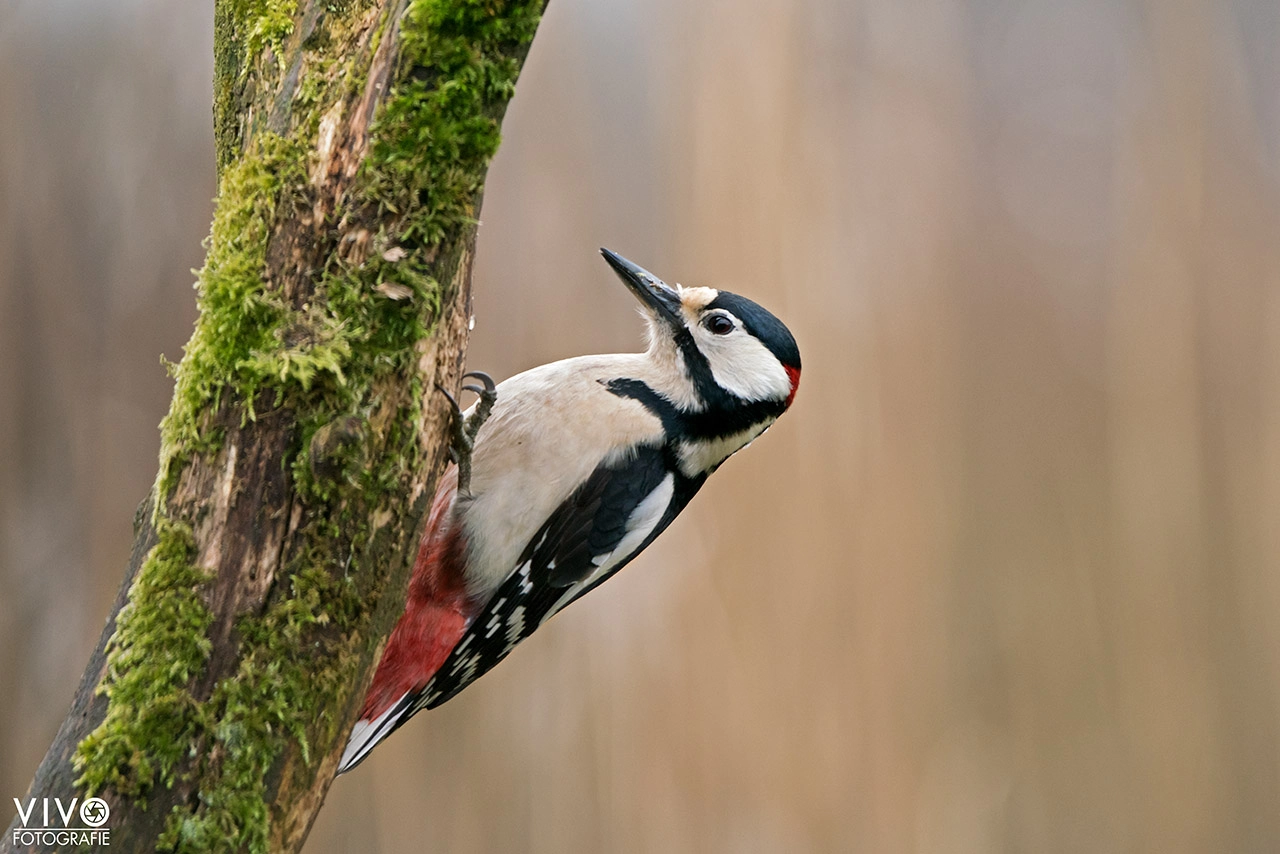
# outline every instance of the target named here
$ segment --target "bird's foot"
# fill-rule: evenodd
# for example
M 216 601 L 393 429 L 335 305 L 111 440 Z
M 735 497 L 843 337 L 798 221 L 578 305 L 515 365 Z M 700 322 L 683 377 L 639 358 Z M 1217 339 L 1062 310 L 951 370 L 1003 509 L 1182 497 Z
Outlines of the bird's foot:
M 453 414 L 453 433 L 449 456 L 458 466 L 458 494 L 470 497 L 471 457 L 476 437 L 491 413 L 497 398 L 495 382 L 484 372 L 476 371 L 464 374 L 463 379 L 477 379 L 482 385 L 467 384 L 461 390 L 474 392 L 479 397 L 471 416 L 465 416 L 455 397 L 442 387 L 436 386 L 445 396 L 451 405 Z

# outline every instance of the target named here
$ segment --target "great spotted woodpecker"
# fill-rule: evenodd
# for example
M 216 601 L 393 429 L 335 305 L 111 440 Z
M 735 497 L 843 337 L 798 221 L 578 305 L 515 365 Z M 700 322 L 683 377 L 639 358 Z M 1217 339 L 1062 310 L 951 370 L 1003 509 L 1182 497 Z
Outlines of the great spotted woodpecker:
M 577 357 L 534 368 L 496 386 L 480 373 L 479 400 L 467 416 L 457 412 L 456 454 L 460 463 L 443 477 L 431 506 L 411 578 L 405 611 L 393 631 L 340 762 L 339 773 L 348 771 L 416 712 L 443 704 L 496 664 L 554 614 L 615 574 L 663 531 L 725 459 L 757 438 L 793 403 L 802 367 L 796 341 L 782 322 L 750 299 L 711 288 L 670 286 L 614 252 L 601 253 L 646 310 L 648 349 L 645 353 Z

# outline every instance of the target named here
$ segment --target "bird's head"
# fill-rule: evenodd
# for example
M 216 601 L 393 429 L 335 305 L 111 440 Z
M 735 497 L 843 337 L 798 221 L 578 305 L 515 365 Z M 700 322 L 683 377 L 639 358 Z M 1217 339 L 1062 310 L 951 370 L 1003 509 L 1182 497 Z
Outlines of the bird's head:
M 644 269 L 608 249 L 600 249 L 604 257 L 646 310 L 649 333 L 649 356 L 687 377 L 699 407 L 728 408 L 745 404 L 776 403 L 780 412 L 790 406 L 800 382 L 801 361 L 795 338 L 781 321 L 754 301 L 730 292 L 702 287 L 672 287 Z

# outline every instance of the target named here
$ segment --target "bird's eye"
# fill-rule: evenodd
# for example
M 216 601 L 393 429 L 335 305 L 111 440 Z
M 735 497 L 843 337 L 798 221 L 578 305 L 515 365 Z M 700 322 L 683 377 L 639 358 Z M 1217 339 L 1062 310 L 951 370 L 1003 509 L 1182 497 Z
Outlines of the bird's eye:
M 704 319 L 703 324 L 706 329 L 716 335 L 726 335 L 733 331 L 734 325 L 731 319 L 722 314 L 713 314 Z

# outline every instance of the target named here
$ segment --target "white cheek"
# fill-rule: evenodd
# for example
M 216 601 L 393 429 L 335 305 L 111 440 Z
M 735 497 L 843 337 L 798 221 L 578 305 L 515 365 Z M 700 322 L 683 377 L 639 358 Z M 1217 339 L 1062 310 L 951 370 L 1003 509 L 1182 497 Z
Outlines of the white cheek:
M 740 329 L 727 336 L 714 336 L 704 332 L 700 346 L 707 357 L 714 378 L 719 385 L 742 399 L 753 401 L 771 399 L 784 400 L 790 392 L 790 380 L 780 362 L 758 339 Z

